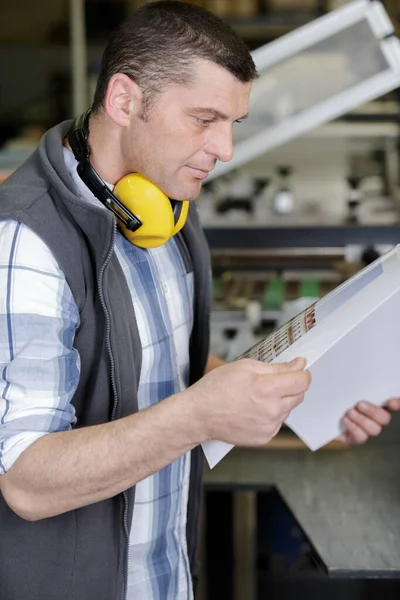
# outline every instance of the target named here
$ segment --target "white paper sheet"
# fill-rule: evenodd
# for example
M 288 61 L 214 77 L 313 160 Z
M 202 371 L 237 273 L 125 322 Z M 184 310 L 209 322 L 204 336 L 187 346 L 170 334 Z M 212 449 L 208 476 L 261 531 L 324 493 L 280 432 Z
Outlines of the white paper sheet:
M 316 325 L 275 358 L 271 362 L 287 362 L 298 356 L 306 358 L 312 381 L 303 403 L 292 411 L 286 423 L 306 444 L 312 450 L 316 450 L 336 438 L 342 431 L 341 420 L 346 411 L 363 399 L 381 406 L 391 397 L 400 396 L 400 272 L 399 245 L 316 303 L 315 308 Z M 203 450 L 211 469 L 234 447 L 221 441 L 210 441 L 203 444 Z

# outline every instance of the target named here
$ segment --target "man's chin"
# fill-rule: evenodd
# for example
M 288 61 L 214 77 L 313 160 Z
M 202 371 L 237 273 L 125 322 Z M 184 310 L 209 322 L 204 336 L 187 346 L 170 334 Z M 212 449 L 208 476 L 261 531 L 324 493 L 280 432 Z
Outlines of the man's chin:
M 172 192 L 171 194 L 167 193 L 168 197 L 175 200 L 180 201 L 189 201 L 193 200 L 197 198 L 201 190 L 202 185 L 197 183 L 193 185 L 182 186 L 182 188 L 171 190 Z

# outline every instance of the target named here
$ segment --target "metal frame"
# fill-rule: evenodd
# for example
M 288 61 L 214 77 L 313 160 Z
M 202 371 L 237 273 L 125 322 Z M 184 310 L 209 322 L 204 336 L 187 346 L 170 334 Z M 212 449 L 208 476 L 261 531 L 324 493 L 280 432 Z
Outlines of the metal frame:
M 263 71 L 325 39 L 359 22 L 366 21 L 371 29 L 371 34 L 379 40 L 382 51 L 388 63 L 388 69 L 335 95 L 313 107 L 291 117 L 276 126 L 266 128 L 235 145 L 235 154 L 232 160 L 227 163 L 219 163 L 207 178 L 207 182 L 226 173 L 302 134 L 322 124 L 337 118 L 363 104 L 379 97 L 400 86 L 400 42 L 394 35 L 394 28 L 380 0 L 357 0 L 340 8 L 256 50 L 252 54 L 261 76 Z
M 75 116 L 83 112 L 87 109 L 88 95 L 87 58 L 86 30 L 85 25 L 85 4 L 84 0 L 69 0 L 70 43 L 72 84 L 72 114 Z

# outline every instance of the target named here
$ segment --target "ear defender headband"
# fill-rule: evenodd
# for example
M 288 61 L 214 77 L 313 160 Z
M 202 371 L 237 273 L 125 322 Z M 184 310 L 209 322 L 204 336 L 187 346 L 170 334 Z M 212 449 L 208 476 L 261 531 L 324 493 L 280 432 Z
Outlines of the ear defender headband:
M 165 243 L 183 227 L 187 218 L 189 206 L 189 201 L 181 201 L 171 200 L 156 185 L 139 173 L 133 173 L 125 176 L 115 185 L 113 193 L 90 163 L 90 150 L 88 142 L 89 129 L 88 125 L 90 109 L 74 120 L 67 134 L 67 139 L 78 163 L 77 172 L 81 179 L 99 201 L 115 215 L 118 220 L 120 228 L 125 237 L 132 243 L 143 248 L 151 248 L 160 246 Z

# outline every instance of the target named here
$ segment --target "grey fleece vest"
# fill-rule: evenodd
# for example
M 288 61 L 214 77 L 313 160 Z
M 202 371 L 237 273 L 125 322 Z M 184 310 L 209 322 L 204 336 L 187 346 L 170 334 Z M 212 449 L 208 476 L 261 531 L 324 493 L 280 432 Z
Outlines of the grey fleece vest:
M 81 357 L 81 374 L 78 387 L 72 401 L 76 411 L 79 427 L 103 423 L 129 415 L 137 411 L 137 392 L 141 363 L 141 347 L 129 290 L 114 250 L 116 226 L 113 215 L 99 207 L 85 204 L 77 195 L 63 160 L 62 142 L 70 123 L 64 122 L 46 133 L 33 155 L 0 186 L 0 219 L 15 219 L 25 224 L 41 237 L 53 253 L 64 273 L 80 312 L 81 325 L 75 336 L 75 345 Z M 35 522 L 24 521 L 10 509 L 0 493 L 0 600 L 121 600 L 124 596 L 126 578 L 128 534 L 132 518 L 134 493 L 134 487 L 116 497 L 54 517 Z M 180 246 L 188 251 L 193 265 L 195 286 L 195 318 L 190 344 L 190 384 L 203 375 L 208 353 L 210 296 L 209 255 L 206 241 L 199 224 L 195 205 L 191 203 L 188 220 L 177 238 Z M 188 514 L 187 533 L 190 566 L 194 571 L 203 461 L 200 447 L 193 450 Z

